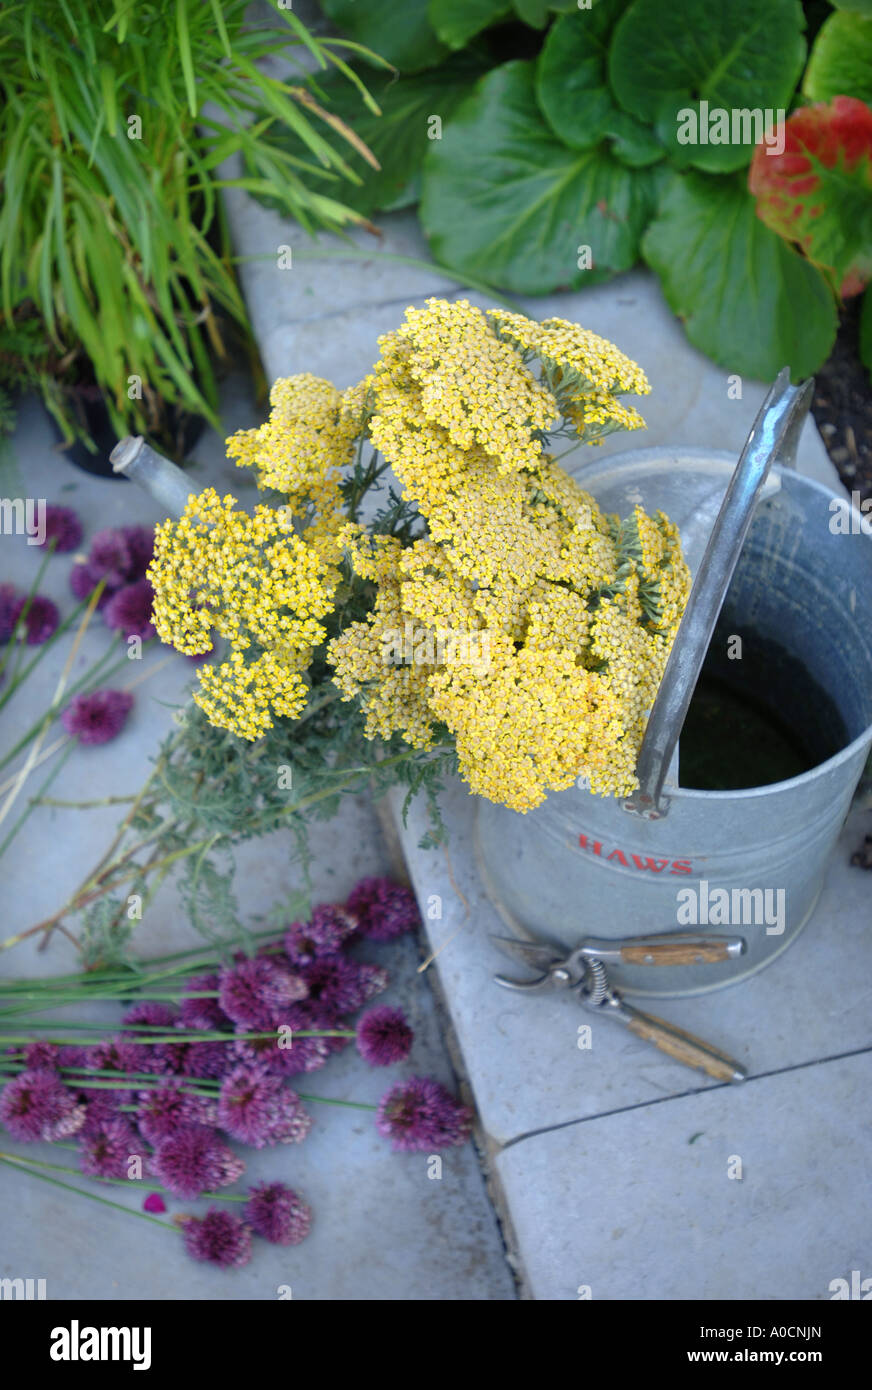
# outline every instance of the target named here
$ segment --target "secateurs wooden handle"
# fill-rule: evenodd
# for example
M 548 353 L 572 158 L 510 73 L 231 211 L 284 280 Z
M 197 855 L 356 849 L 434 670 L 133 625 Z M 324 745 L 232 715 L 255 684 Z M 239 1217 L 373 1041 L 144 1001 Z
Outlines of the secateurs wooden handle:
M 572 992 L 582 1007 L 624 1024 L 631 1032 L 685 1065 L 696 1068 L 722 1082 L 743 1081 L 747 1072 L 723 1051 L 666 1021 L 642 1012 L 625 1003 L 620 993 L 609 985 L 605 962 L 657 965 L 674 965 L 727 960 L 742 954 L 747 947 L 743 938 L 704 937 L 687 933 L 675 933 L 657 936 L 610 940 L 588 939 L 567 955 L 551 943 L 493 936 L 495 943 L 510 954 L 542 969 L 543 973 L 532 980 L 517 981 L 500 975 L 493 977 L 501 986 L 525 992 L 556 988 Z

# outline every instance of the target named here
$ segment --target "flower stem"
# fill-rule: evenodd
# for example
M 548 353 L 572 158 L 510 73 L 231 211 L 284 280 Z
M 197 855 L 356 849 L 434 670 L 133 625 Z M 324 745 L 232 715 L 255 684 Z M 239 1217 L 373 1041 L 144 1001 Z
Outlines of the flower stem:
M 166 1230 L 175 1231 L 178 1229 L 172 1223 L 163 1221 L 110 1200 L 88 1191 L 64 1182 L 45 1173 L 37 1172 L 28 1160 L 12 1155 L 0 1153 L 0 1162 L 12 1167 L 22 1168 L 33 1176 L 58 1187 L 138 1218 L 149 1221 Z

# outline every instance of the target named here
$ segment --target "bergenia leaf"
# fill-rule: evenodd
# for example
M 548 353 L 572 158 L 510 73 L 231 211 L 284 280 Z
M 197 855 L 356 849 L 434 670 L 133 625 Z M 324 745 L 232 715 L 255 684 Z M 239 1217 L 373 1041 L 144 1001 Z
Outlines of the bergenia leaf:
M 821 28 L 813 45 L 803 83 L 803 93 L 813 101 L 827 101 L 838 95 L 849 95 L 872 104 L 872 0 L 866 18 L 859 14 L 837 13 L 830 15 Z
M 605 138 L 612 140 L 614 151 L 626 164 L 635 167 L 652 163 L 665 156 L 665 150 L 651 130 L 619 107 L 610 87 L 608 77 L 608 50 L 615 21 L 627 7 L 628 0 L 598 0 L 591 10 L 577 10 L 560 17 L 550 31 L 536 65 L 536 95 L 544 115 L 559 138 L 573 148 L 589 148 Z
M 755 151 L 749 175 L 749 189 L 757 199 L 757 215 L 777 234 L 798 244 L 809 259 L 824 270 L 843 297 L 860 292 L 872 277 L 872 110 L 863 102 L 847 96 L 838 96 L 829 104 L 822 103 L 797 110 L 784 125 L 784 151 L 778 155 L 761 144 Z
M 429 0 L 428 14 L 430 23 L 441 41 L 453 49 L 461 48 L 483 29 L 510 14 L 510 0 Z
M 517 293 L 546 293 L 557 288 L 592 284 L 636 263 L 639 239 L 656 202 L 657 168 L 630 170 L 602 148 L 572 150 L 557 140 L 544 122 L 535 99 L 532 63 L 513 61 L 489 72 L 445 126 L 442 140 L 433 142 L 425 160 L 421 220 L 439 262 Z
M 609 77 L 616 97 L 625 110 L 652 127 L 677 164 L 721 172 L 746 166 L 759 133 L 751 134 L 737 121 L 733 130 L 733 113 L 759 112 L 759 121 L 788 108 L 805 61 L 804 16 L 800 0 L 733 0 L 716 6 L 705 0 L 634 0 L 617 24 L 609 53 Z
M 448 54 L 435 34 L 428 17 L 428 0 L 362 0 L 322 0 L 322 7 L 327 15 L 341 30 L 404 72 L 417 72 L 438 62 Z
M 784 365 L 789 365 L 795 382 L 814 372 L 829 355 L 837 332 L 836 302 L 821 273 L 760 221 L 742 177 L 718 178 L 693 172 L 675 176 L 665 190 L 657 215 L 642 240 L 643 257 L 658 274 L 670 309 L 682 320 L 690 342 L 726 370 L 770 382 Z

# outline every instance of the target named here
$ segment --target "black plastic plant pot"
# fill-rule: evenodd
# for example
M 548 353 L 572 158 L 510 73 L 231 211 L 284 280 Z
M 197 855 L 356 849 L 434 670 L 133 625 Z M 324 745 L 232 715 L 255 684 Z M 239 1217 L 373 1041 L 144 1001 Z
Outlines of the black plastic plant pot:
M 93 475 L 113 479 L 122 479 L 124 475 L 114 472 L 108 456 L 119 439 L 119 430 L 113 423 L 103 394 L 98 386 L 82 385 L 72 389 L 69 394 L 72 407 L 81 424 L 97 447 L 97 451 L 93 453 L 81 439 L 58 450 L 59 454 L 77 467 Z M 207 423 L 205 418 L 168 405 L 165 411 L 165 425 L 162 431 L 149 437 L 149 442 L 178 461 L 186 457 L 200 438 Z M 63 435 L 54 417 L 50 416 L 52 427 L 59 441 L 63 439 Z

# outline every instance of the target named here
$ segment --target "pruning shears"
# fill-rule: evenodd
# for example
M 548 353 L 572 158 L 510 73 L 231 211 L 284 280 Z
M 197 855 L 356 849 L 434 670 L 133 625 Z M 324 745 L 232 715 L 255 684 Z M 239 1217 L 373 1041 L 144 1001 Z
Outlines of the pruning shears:
M 698 963 L 713 963 L 737 958 L 747 950 L 743 937 L 700 936 L 688 933 L 671 933 L 612 940 L 588 938 L 566 955 L 565 948 L 541 939 L 527 941 L 519 938 L 492 935 L 492 941 L 509 954 L 543 973 L 531 980 L 514 980 L 498 974 L 493 978 L 503 987 L 526 993 L 557 989 L 570 994 L 588 1011 L 623 1023 L 631 1032 L 687 1066 L 700 1069 L 721 1082 L 737 1082 L 745 1079 L 746 1072 L 736 1061 L 712 1045 L 666 1021 L 633 1008 L 609 982 L 606 964 L 669 966 Z

